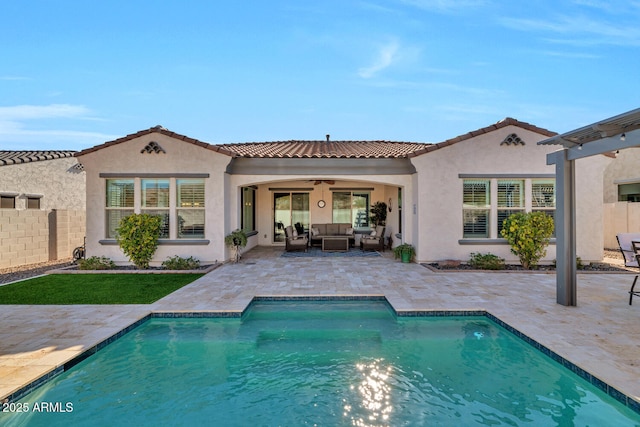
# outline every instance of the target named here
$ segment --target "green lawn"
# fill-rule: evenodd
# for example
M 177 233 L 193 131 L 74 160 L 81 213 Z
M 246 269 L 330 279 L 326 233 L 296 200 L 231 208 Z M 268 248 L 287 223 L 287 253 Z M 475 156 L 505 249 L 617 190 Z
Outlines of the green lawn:
M 199 278 L 203 274 L 53 274 L 7 285 L 0 286 L 0 304 L 55 305 L 86 304 L 150 304 Z

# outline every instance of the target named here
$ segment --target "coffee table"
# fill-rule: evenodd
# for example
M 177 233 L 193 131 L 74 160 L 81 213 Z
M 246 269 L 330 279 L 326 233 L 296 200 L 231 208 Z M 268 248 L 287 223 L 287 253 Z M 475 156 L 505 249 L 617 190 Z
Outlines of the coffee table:
M 322 251 L 335 251 L 348 252 L 349 248 L 349 237 L 335 236 L 328 236 L 322 238 Z

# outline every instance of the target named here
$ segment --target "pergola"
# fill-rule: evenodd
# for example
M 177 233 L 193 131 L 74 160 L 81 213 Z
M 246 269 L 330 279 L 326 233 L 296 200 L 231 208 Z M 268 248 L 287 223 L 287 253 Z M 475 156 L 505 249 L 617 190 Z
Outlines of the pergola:
M 562 145 L 563 149 L 547 155 L 547 165 L 555 164 L 556 176 L 556 263 L 557 303 L 566 306 L 577 306 L 576 236 L 575 167 L 575 160 L 591 156 L 609 153 L 614 153 L 621 149 L 640 146 L 640 108 L 633 110 L 551 138 L 538 142 L 543 145 Z

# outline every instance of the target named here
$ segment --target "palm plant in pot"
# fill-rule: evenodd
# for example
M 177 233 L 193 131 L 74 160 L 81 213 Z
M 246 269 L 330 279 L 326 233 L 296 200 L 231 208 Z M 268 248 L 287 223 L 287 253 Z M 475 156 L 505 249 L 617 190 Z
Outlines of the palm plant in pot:
M 244 230 L 237 229 L 233 231 L 225 237 L 225 244 L 235 250 L 235 263 L 239 262 L 241 253 L 241 249 L 247 245 L 247 236 Z
M 411 244 L 406 243 L 393 247 L 394 255 L 395 259 L 400 259 L 404 263 L 408 263 L 412 261 L 415 256 L 415 248 Z

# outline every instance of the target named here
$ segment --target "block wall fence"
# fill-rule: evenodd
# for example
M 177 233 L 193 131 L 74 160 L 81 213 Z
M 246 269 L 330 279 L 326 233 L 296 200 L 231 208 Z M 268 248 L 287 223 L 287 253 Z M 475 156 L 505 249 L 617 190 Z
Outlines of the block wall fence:
M 86 228 L 86 215 L 84 210 L 27 210 L 1 209 L 0 214 L 0 269 L 4 268 L 17 267 L 22 265 L 52 261 L 70 259 L 74 248 L 83 245 Z

